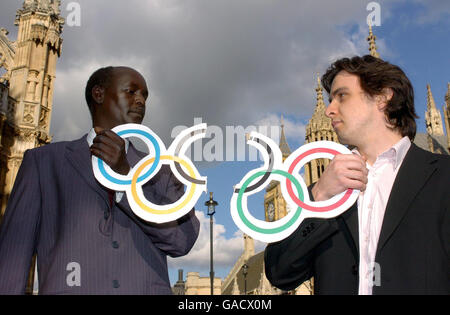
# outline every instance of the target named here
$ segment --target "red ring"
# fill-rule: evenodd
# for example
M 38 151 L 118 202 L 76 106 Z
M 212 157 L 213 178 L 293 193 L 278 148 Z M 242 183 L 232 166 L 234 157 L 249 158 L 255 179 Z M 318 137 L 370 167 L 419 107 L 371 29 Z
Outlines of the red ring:
M 299 200 L 295 194 L 293 190 L 291 181 L 288 179 L 286 179 L 287 188 L 289 195 L 294 202 L 300 207 L 307 210 L 314 212 L 326 212 L 331 211 L 335 209 L 345 203 L 350 197 L 354 189 L 348 189 L 344 195 L 340 200 L 333 204 L 329 206 L 323 207 L 314 207 L 306 204 Z M 308 151 L 299 156 L 294 160 L 289 169 L 288 173 L 292 175 L 293 170 L 300 161 L 307 156 L 311 154 L 318 153 L 329 153 L 334 155 L 341 154 L 341 153 L 335 150 L 326 148 L 316 148 Z

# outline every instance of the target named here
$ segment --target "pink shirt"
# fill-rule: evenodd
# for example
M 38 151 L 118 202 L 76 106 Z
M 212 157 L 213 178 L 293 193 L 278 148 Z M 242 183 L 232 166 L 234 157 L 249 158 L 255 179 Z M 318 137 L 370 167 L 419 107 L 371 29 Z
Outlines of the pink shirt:
M 378 156 L 375 162 L 372 166 L 366 164 L 368 171 L 368 183 L 365 191 L 360 193 L 357 201 L 358 209 L 359 235 L 359 250 L 360 254 L 359 271 L 359 295 L 371 295 L 373 285 L 380 285 L 380 274 L 383 268 L 375 262 L 376 251 L 385 211 L 394 181 L 405 156 L 411 145 L 409 137 L 405 137 L 389 149 Z M 356 149 L 352 152 L 359 154 Z

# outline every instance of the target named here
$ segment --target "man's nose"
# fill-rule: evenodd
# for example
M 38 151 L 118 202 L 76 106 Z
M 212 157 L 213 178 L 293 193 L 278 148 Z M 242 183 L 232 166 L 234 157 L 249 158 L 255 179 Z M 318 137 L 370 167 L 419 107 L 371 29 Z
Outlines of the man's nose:
M 337 107 L 334 100 L 333 101 L 332 100 L 328 106 L 325 111 L 325 115 L 330 118 L 332 118 L 335 114 L 336 116 Z
M 142 106 L 144 106 L 146 102 L 146 98 L 141 94 L 143 93 L 136 93 L 135 100 L 136 104 L 138 104 Z

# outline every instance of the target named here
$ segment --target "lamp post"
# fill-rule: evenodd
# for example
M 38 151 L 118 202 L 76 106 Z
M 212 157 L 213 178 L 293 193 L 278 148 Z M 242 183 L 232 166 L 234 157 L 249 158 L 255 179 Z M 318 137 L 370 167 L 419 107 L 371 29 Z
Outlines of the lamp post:
M 244 278 L 244 295 L 247 295 L 247 276 L 249 267 L 246 263 L 242 266 Z
M 209 200 L 205 202 L 205 206 L 207 206 L 207 213 L 210 217 L 210 273 L 211 291 L 211 295 L 214 295 L 214 279 L 213 258 L 213 216 L 215 212 L 215 208 L 218 204 L 218 202 L 214 201 L 213 198 L 213 192 L 210 192 L 210 198 Z

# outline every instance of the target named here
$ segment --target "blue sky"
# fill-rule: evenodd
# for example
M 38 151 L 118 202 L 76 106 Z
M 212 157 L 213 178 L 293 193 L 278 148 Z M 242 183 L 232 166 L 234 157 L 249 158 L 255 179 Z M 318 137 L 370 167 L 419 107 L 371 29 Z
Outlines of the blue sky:
M 80 3 L 81 25 L 65 26 L 63 51 L 57 66 L 51 129 L 54 141 L 71 140 L 81 137 L 91 128 L 89 114 L 83 98 L 85 83 L 91 73 L 100 67 L 110 65 L 127 65 L 138 69 L 145 77 L 149 86 L 150 96 L 145 124 L 154 130 L 169 146 L 173 129 L 180 125 L 192 126 L 196 117 L 201 117 L 204 123 L 224 129 L 228 126 L 278 126 L 280 115 L 284 116 L 288 141 L 292 151 L 304 143 L 305 127 L 314 110 L 316 102 L 315 90 L 317 73 L 323 73 L 331 62 L 339 57 L 368 54 L 367 4 L 372 1 L 350 0 L 333 1 L 293 0 L 280 1 L 262 0 L 137 0 L 121 1 L 99 0 L 62 0 L 62 15 L 67 18 L 71 12 L 66 7 L 71 2 Z M 430 84 L 436 104 L 441 111 L 450 76 L 450 2 L 443 0 L 380 0 L 381 26 L 373 26 L 379 52 L 382 58 L 400 66 L 407 73 L 414 87 L 419 132 L 425 132 L 424 113 L 426 109 L 426 85 Z M 243 249 L 242 238 L 229 213 L 229 205 L 232 189 L 250 169 L 260 166 L 261 162 L 233 162 L 197 163 L 201 174 L 208 177 L 208 189 L 219 203 L 215 217 L 216 245 L 216 275 L 224 279 Z M 176 282 L 178 268 L 183 268 L 185 272 L 195 271 L 206 277 L 209 273 L 209 225 L 203 204 L 208 198 L 205 193 L 196 206 L 202 227 L 198 242 L 190 254 L 185 257 L 169 260 L 171 282 Z M 23 1 L 7 0 L 0 3 L 0 26 L 8 28 L 12 41 L 18 35 L 14 24 L 15 13 Z M 260 219 L 263 215 L 263 193 L 259 193 L 248 203 L 252 213 Z M 257 244 L 257 249 L 262 250 L 265 244 Z

